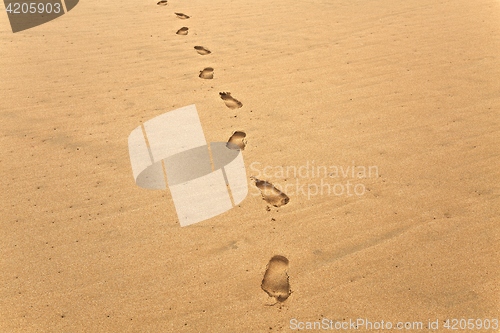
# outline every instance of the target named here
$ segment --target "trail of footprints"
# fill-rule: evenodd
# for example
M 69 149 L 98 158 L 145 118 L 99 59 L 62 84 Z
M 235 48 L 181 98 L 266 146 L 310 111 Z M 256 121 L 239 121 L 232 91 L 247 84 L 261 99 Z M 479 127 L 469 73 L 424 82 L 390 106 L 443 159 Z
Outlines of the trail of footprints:
M 243 104 L 232 96 L 229 92 L 220 92 L 220 96 L 223 101 L 228 108 L 233 109 L 242 108 Z M 207 67 L 200 72 L 199 77 L 203 79 L 213 79 L 214 71 L 213 67 Z M 213 53 L 208 49 L 206 47 L 197 45 L 194 48 L 198 54 L 204 56 Z M 182 27 L 177 30 L 176 34 L 184 36 L 189 34 L 189 27 Z M 190 18 L 190 16 L 183 13 L 174 12 L 177 18 L 185 20 Z M 166 6 L 168 2 L 167 0 L 162 0 L 156 3 L 161 6 Z
M 262 282 L 261 287 L 270 297 L 274 297 L 277 302 L 283 302 L 290 296 L 291 292 L 287 270 L 289 262 L 287 258 L 280 255 L 276 255 L 269 260 Z M 273 185 L 270 182 L 251 177 L 254 181 L 256 187 L 260 190 L 263 200 L 275 207 L 280 207 L 287 204 L 290 200 L 288 196 Z M 235 131 L 228 140 L 226 145 L 228 149 L 243 150 L 246 145 L 246 133 L 241 131 Z M 218 94 L 228 109 L 237 109 L 243 106 L 242 102 L 233 97 L 230 92 L 221 92 Z M 199 78 L 204 79 L 213 79 L 214 75 L 214 68 L 207 67 L 199 72 Z M 198 45 L 193 47 L 198 54 L 204 56 L 209 55 L 212 53 L 209 49 Z M 183 36 L 188 35 L 189 31 L 189 27 L 180 27 L 175 34 Z M 189 19 L 191 17 L 183 13 L 175 12 L 176 17 L 183 20 Z M 161 0 L 157 2 L 157 6 L 167 6 L 168 0 Z
M 285 205 L 290 201 L 289 197 L 267 181 L 254 178 L 255 186 L 260 190 L 263 200 L 272 205 L 278 207 Z M 246 144 L 245 138 L 246 134 L 240 131 L 237 131 L 230 137 L 227 143 L 227 147 L 231 149 L 238 149 L 243 150 Z M 219 92 L 219 95 L 228 109 L 238 109 L 242 107 L 243 103 L 232 96 L 230 92 Z M 210 67 L 207 67 L 199 72 L 199 78 L 204 79 L 214 79 L 214 68 Z M 211 54 L 212 52 L 204 46 L 197 45 L 193 47 L 199 55 L 206 56 Z M 176 34 L 184 36 L 189 34 L 189 27 L 184 26 L 177 30 Z M 178 19 L 186 20 L 190 18 L 190 16 L 179 12 L 173 12 Z M 157 6 L 166 6 L 168 2 L 167 0 L 161 0 L 157 2 Z

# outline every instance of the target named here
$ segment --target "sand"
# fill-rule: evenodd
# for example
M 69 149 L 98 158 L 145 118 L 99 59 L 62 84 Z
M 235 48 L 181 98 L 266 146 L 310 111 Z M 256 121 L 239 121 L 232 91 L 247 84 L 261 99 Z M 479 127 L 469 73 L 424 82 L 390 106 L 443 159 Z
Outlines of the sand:
M 88 1 L 82 1 L 69 13 L 48 23 L 13 35 L 5 13 L 0 21 L 1 231 L 0 332 L 287 332 L 313 321 L 423 322 L 422 331 L 431 331 L 428 322 L 438 320 L 440 332 L 447 318 L 491 319 L 500 317 L 499 265 L 500 163 L 500 3 L 495 0 L 324 1 L 168 0 L 167 6 L 158 6 L 155 1 Z M 134 184 L 126 141 L 131 130 L 155 116 L 195 103 L 208 141 L 226 141 L 236 130 L 246 133 L 244 155 L 250 194 L 239 206 L 219 216 L 181 229 L 169 191 L 144 190 Z M 275 254 L 286 258 L 291 295 L 279 303 L 260 287 L 269 262 Z M 277 208 L 264 201 L 250 176 L 272 183 L 290 198 L 287 204 Z M 226 91 L 243 106 L 232 108 L 218 95 Z M 213 80 L 198 77 L 204 68 L 213 68 Z M 212 53 L 200 56 L 193 46 L 203 46 Z M 188 27 L 188 35 L 175 34 L 182 27 Z M 181 20 L 173 13 L 182 13 L 191 17 Z M 359 332 L 377 330 L 360 326 Z

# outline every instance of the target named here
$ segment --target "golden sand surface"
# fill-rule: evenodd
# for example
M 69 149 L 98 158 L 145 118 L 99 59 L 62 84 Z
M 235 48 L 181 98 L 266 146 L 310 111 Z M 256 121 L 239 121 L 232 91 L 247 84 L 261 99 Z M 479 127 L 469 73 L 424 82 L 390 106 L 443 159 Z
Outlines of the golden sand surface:
M 439 320 L 439 332 L 448 318 L 500 319 L 499 261 L 500 241 L 500 2 L 496 0 L 325 1 L 169 0 L 164 7 L 153 1 L 107 1 L 87 0 L 53 22 L 13 34 L 3 7 L 0 22 L 0 69 L 1 215 L 0 332 L 293 332 L 292 324 L 328 320 L 343 322 L 364 318 L 373 322 L 424 322 L 421 331 L 429 332 L 428 321 Z M 246 133 L 243 155 L 249 180 L 249 195 L 239 206 L 223 214 L 191 226 L 180 228 L 169 191 L 147 191 L 134 184 L 127 145 L 128 134 L 143 122 L 163 113 L 195 103 L 208 141 L 227 141 L 236 130 Z M 288 278 L 291 294 L 279 303 L 260 287 L 273 255 L 288 263 L 267 276 L 279 276 L 286 294 Z M 282 188 L 290 202 L 277 208 L 264 201 L 250 176 Z M 212 67 L 213 79 L 202 79 L 199 72 Z M 237 102 L 221 99 L 220 92 L 229 92 Z M 193 46 L 202 46 L 212 53 L 200 55 Z M 175 12 L 190 16 L 181 20 Z M 185 26 L 187 34 L 175 34 Z M 358 331 L 376 331 L 362 326 Z

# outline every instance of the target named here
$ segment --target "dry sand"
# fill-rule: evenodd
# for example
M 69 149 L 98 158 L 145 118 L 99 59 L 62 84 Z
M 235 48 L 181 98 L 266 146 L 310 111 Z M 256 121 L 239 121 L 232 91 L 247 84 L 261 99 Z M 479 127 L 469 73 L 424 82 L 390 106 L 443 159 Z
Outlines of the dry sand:
M 290 320 L 308 321 L 321 320 L 421 321 L 440 320 L 440 330 L 446 318 L 500 318 L 499 264 L 500 98 L 500 2 L 495 0 L 325 1 L 169 0 L 167 6 L 157 6 L 155 1 L 87 1 L 82 1 L 70 13 L 46 24 L 13 35 L 4 13 L 0 22 L 1 229 L 0 332 L 263 332 L 290 331 Z M 135 185 L 130 166 L 127 143 L 128 134 L 143 121 L 188 104 L 196 104 L 208 141 L 224 141 L 236 131 L 245 131 L 247 144 L 243 153 L 249 178 L 250 194 L 240 206 L 214 218 L 189 227 L 180 228 L 169 192 L 144 190 Z M 260 288 L 267 264 L 275 254 L 287 257 L 291 296 L 279 305 Z M 288 187 L 289 204 L 267 208 L 249 176 Z M 315 166 L 376 166 L 377 172 L 365 177 L 315 177 L 311 173 L 313 161 Z M 351 182 L 366 192 L 362 195 L 308 194 L 322 181 L 330 184 Z M 264 167 L 299 167 L 309 164 L 309 174 L 260 174 Z M 218 94 L 227 91 L 244 106 L 230 110 Z M 213 80 L 199 79 L 199 72 L 208 67 L 214 68 Z M 193 47 L 204 46 L 213 53 L 200 56 Z M 295 193 L 296 181 L 304 188 L 305 194 Z M 189 28 L 189 35 L 175 35 L 184 26 Z M 190 19 L 180 20 L 173 12 L 188 14 Z

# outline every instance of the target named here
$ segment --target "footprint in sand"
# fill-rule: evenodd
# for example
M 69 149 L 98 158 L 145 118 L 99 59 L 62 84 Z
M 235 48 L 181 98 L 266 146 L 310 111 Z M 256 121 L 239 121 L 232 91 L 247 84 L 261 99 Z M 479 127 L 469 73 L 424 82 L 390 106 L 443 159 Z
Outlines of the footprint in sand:
M 187 35 L 188 33 L 189 28 L 187 27 L 183 27 L 179 29 L 176 33 L 178 35 Z
M 261 287 L 270 297 L 274 297 L 277 301 L 282 302 L 286 300 L 290 296 L 291 292 L 287 270 L 289 262 L 287 258 L 283 256 L 279 255 L 274 255 L 270 260 L 267 266 L 262 282 Z
M 201 71 L 200 72 L 199 77 L 203 79 L 213 79 L 213 75 L 214 69 L 210 67 L 206 67 L 208 68 L 205 68 Z
M 194 49 L 199 53 L 197 54 L 203 55 L 207 55 L 211 53 L 212 52 L 207 49 L 201 46 L 194 46 Z
M 226 145 L 227 148 L 235 150 L 244 150 L 246 143 L 245 136 L 246 138 L 246 133 L 239 131 L 235 131 L 229 139 Z
M 167 5 L 168 0 L 167 2 L 167 0 L 162 0 L 156 3 L 158 4 L 156 5 L 163 6 Z
M 230 92 L 220 92 L 219 94 L 224 102 L 228 108 L 233 109 L 240 108 L 242 107 L 242 103 L 236 99 L 232 97 Z
M 188 19 L 191 17 L 187 15 L 182 13 L 174 13 L 178 18 L 183 19 Z
M 276 207 L 279 207 L 287 204 L 290 200 L 288 196 L 275 187 L 270 183 L 266 181 L 258 179 L 254 177 L 251 177 L 255 182 L 256 187 L 261 191 L 262 198 L 268 203 Z

